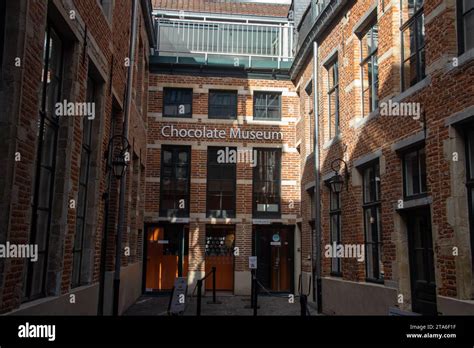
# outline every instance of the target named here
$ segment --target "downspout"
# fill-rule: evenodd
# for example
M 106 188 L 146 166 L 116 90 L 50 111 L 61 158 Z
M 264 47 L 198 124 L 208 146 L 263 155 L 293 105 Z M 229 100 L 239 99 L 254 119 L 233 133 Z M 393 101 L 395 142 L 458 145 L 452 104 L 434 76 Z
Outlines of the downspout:
M 318 48 L 318 44 L 315 40 L 313 43 L 313 102 L 314 124 L 314 142 L 313 146 L 314 158 L 314 172 L 315 176 L 314 197 L 315 220 L 313 238 L 313 300 L 316 300 L 318 313 L 322 313 L 321 264 L 321 209 L 320 204 L 321 200 L 320 193 L 320 169 L 319 146 L 319 102 L 318 75 L 319 71 Z
M 120 273 L 121 269 L 122 241 L 123 228 L 125 215 L 125 202 L 126 180 L 126 176 L 127 166 L 125 172 L 120 181 L 119 211 L 117 232 L 116 237 L 116 249 L 115 260 L 114 283 L 113 312 L 113 315 L 117 316 L 119 312 Z M 133 70 L 135 59 L 135 47 L 137 32 L 137 10 L 138 0 L 133 0 L 132 7 L 132 23 L 129 56 L 129 62 L 127 79 L 125 105 L 123 125 L 123 131 L 122 135 L 127 139 L 129 134 L 129 119 L 131 107 L 132 88 L 133 76 Z

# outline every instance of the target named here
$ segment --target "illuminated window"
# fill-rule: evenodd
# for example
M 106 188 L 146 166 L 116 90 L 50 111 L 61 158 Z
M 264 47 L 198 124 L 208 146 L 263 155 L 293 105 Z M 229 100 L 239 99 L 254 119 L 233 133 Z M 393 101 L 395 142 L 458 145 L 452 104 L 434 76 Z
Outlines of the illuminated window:
M 185 217 L 189 216 L 189 201 L 191 150 L 190 146 L 168 146 L 162 146 L 161 159 L 161 163 L 160 216 L 171 217 Z
M 207 174 L 207 216 L 215 218 L 231 218 L 235 217 L 236 211 L 236 163 L 229 163 L 221 154 L 225 154 L 226 148 L 209 147 L 208 151 Z M 236 148 L 227 148 L 227 151 L 236 151 Z
M 281 149 L 253 149 L 257 151 L 257 163 L 253 170 L 253 214 L 257 217 L 280 217 L 280 210 L 281 160 Z

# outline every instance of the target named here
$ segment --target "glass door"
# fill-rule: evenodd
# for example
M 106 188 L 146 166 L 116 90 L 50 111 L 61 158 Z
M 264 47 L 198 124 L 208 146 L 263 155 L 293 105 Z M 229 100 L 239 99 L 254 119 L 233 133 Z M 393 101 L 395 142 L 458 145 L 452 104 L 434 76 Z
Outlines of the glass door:
M 253 255 L 257 255 L 257 277 L 259 282 L 270 291 L 281 292 L 291 292 L 293 289 L 293 277 L 294 273 L 293 268 L 293 231 L 288 227 L 257 226 L 254 233 L 254 250 Z

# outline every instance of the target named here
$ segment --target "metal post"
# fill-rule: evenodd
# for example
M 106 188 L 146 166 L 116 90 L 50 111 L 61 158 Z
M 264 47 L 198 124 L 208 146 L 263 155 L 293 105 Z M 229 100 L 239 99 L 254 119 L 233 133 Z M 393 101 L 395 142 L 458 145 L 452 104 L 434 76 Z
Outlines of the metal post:
M 120 284 L 121 260 L 122 248 L 122 238 L 125 216 L 125 197 L 126 185 L 125 172 L 124 175 L 121 179 L 120 186 L 118 219 L 118 223 L 116 236 L 115 265 L 113 287 L 113 315 L 116 316 L 119 314 Z M 124 138 L 128 138 L 129 128 L 129 117 L 131 110 L 132 87 L 133 79 L 133 71 L 135 52 L 135 45 L 137 34 L 137 22 L 138 4 L 137 0 L 134 0 L 132 4 L 132 16 L 130 44 L 130 64 L 128 71 L 126 89 L 126 95 L 124 109 L 124 117 L 122 134 Z
M 216 296 L 216 267 L 214 266 L 211 271 L 212 273 L 212 301 L 207 302 L 207 304 L 220 304 L 223 302 L 217 301 Z
M 315 230 L 312 237 L 313 261 L 312 259 L 314 280 L 313 289 L 313 297 L 316 301 L 318 314 L 322 312 L 322 283 L 321 276 L 322 272 L 321 257 L 321 227 L 320 184 L 320 168 L 319 145 L 319 91 L 318 87 L 319 75 L 319 62 L 318 57 L 319 47 L 317 42 L 313 42 L 313 102 L 314 124 L 314 142 L 313 146 L 314 158 L 314 166 L 315 184 L 314 188 Z
M 257 282 L 255 274 L 253 278 L 254 286 L 254 299 L 253 312 L 253 316 L 257 316 L 258 302 L 258 289 Z
M 213 284 L 213 303 L 216 303 L 216 267 L 212 267 L 213 276 L 212 280 Z
M 198 290 L 197 297 L 197 311 L 196 315 L 199 316 L 201 315 L 201 308 L 202 290 L 202 280 L 198 280 L 197 283 Z
M 301 315 L 302 316 L 306 316 L 307 314 L 306 310 L 307 302 L 307 296 L 305 294 L 301 294 L 300 297 Z
M 254 308 L 254 274 L 255 270 L 253 268 L 251 271 L 251 295 L 250 304 L 250 308 Z

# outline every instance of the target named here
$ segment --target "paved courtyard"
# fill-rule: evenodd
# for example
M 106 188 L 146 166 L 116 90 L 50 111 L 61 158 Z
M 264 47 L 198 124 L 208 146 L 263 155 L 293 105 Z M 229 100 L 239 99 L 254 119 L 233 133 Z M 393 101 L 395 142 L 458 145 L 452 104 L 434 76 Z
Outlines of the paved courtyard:
M 208 304 L 212 300 L 212 296 L 206 296 L 202 298 L 201 311 L 201 315 L 206 316 L 249 316 L 253 315 L 253 309 L 249 308 L 250 300 L 250 296 L 242 296 L 218 295 L 216 300 L 222 304 Z M 295 297 L 294 303 L 289 303 L 288 296 L 282 295 L 277 296 L 259 296 L 258 301 L 259 308 L 257 314 L 264 316 L 300 316 L 300 306 L 299 297 Z M 160 316 L 158 315 L 166 316 L 169 300 L 169 296 L 159 296 L 143 295 L 123 314 L 129 316 Z M 188 316 L 192 316 L 196 315 L 196 311 L 197 297 L 187 297 L 187 305 L 184 315 Z M 311 315 L 316 315 L 315 307 L 310 304 L 309 309 Z

